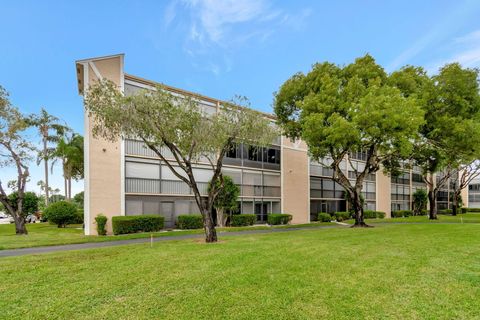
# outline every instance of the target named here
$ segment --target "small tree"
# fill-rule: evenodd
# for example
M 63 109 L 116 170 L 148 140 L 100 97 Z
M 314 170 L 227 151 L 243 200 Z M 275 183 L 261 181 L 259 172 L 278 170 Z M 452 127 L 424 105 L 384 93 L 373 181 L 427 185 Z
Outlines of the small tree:
M 73 197 L 73 201 L 79 208 L 83 208 L 84 206 L 84 191 L 81 192 L 74 195 L 76 196 Z
M 64 201 L 59 201 L 51 204 L 45 209 L 43 213 L 45 217 L 50 223 L 55 224 L 60 228 L 65 228 L 69 224 L 76 222 L 77 209 L 76 205 L 70 202 Z
M 9 215 L 11 215 L 15 223 L 16 234 L 27 234 L 23 212 L 26 185 L 29 175 L 29 169 L 28 164 L 31 160 L 31 154 L 35 149 L 24 136 L 25 129 L 29 128 L 30 124 L 26 117 L 20 113 L 18 109 L 12 106 L 9 101 L 7 92 L 0 85 L 0 168 L 14 166 L 17 172 L 17 179 L 8 185 L 17 195 L 15 207 L 11 205 L 7 194 L 2 182 L 2 178 L 0 175 L 0 200 Z
M 36 214 L 38 211 L 38 207 L 39 199 L 37 195 L 33 192 L 25 192 L 24 195 L 23 203 L 22 208 L 22 215 L 25 219 L 28 215 L 32 214 Z M 10 204 L 14 210 L 17 210 L 18 197 L 18 192 L 13 192 L 8 196 L 8 200 Z
M 139 139 L 162 160 L 175 176 L 191 188 L 197 205 L 203 218 L 206 242 L 217 242 L 217 237 L 212 215 L 214 200 L 219 192 L 218 184 L 225 155 L 234 143 L 254 143 L 261 146 L 271 143 L 277 134 L 270 121 L 260 114 L 247 108 L 228 103 L 219 106 L 220 111 L 210 116 L 202 112 L 198 101 L 193 97 L 175 95 L 159 85 L 153 90 L 145 90 L 130 96 L 123 96 L 112 81 L 102 80 L 90 87 L 85 98 L 85 105 L 93 121 L 93 135 L 115 142 L 120 138 L 135 137 Z M 211 186 L 206 197 L 202 196 L 194 174 L 195 163 L 202 158 L 206 159 L 212 168 Z M 167 160 L 167 151 L 173 157 L 173 161 Z M 237 100 L 241 104 L 246 104 L 245 98 Z
M 461 191 L 467 187 L 472 181 L 480 175 L 480 160 L 475 160 L 463 166 L 453 174 L 453 179 L 452 210 L 452 215 L 456 215 L 463 204 L 461 195 Z
M 388 84 L 389 78 L 381 66 L 377 65 L 369 54 L 342 68 L 329 62 L 315 64 L 310 72 L 306 75 L 298 73 L 284 83 L 275 97 L 274 108 L 279 121 L 287 136 L 296 139 L 301 138 L 308 146 L 311 157 L 320 162 L 325 158 L 331 159 L 330 163 L 325 165 L 333 169 L 332 179 L 343 187 L 351 200 L 355 214 L 355 227 L 365 227 L 361 197 L 363 183 L 367 175 L 377 172 L 383 165 L 384 171 L 393 171 L 398 167 L 400 159 L 408 158 L 413 148 L 413 142 L 417 136 L 419 127 L 423 121 L 423 113 L 414 97 L 405 97 L 399 89 Z M 348 153 L 362 151 L 366 153 L 365 165 L 359 170 L 351 161 Z M 350 161 L 350 169 L 353 173 L 354 182 L 350 181 L 348 173 L 343 170 L 342 160 Z
M 422 210 L 426 210 L 428 201 L 428 195 L 425 189 L 417 189 L 413 194 L 413 214 L 416 215 L 420 215 L 422 214 Z
M 233 181 L 231 177 L 221 175 L 217 182 L 217 188 L 219 191 L 214 201 L 214 207 L 216 211 L 217 215 L 217 225 L 220 227 L 225 227 L 228 216 L 225 213 L 230 210 L 234 210 L 238 208 L 238 204 L 237 200 L 240 193 L 240 189 Z M 211 188 L 210 184 L 208 188 Z

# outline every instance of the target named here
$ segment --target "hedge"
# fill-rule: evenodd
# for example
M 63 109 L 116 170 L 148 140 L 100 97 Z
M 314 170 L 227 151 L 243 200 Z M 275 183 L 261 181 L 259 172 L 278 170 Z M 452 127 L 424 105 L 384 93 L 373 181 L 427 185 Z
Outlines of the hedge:
M 466 208 L 462 207 L 460 211 L 463 215 L 464 214 L 468 212 L 468 208 Z
M 318 214 L 318 221 L 323 222 L 330 222 L 332 217 L 331 216 L 330 214 L 322 212 L 321 212 L 319 213 Z
M 335 217 L 336 221 L 340 222 L 346 220 L 350 219 L 351 217 L 351 213 L 349 212 L 336 212 L 332 215 Z
M 108 219 L 105 215 L 101 214 L 100 214 L 95 217 L 95 221 L 97 225 L 97 231 L 98 235 L 106 235 L 107 231 L 105 227 Z
M 231 216 L 231 226 L 237 227 L 240 226 L 249 226 L 254 225 L 254 224 L 256 221 L 256 215 L 254 214 L 236 214 Z
M 194 215 L 179 215 L 178 218 L 177 223 L 177 227 L 180 229 L 199 229 L 203 228 L 203 219 L 201 215 L 196 214 Z
M 284 225 L 289 223 L 292 219 L 292 215 L 288 214 L 280 214 L 270 213 L 272 214 L 268 214 L 267 219 L 268 224 L 273 225 Z
M 408 217 L 413 215 L 413 211 L 411 210 L 397 210 L 392 212 L 392 217 L 396 218 L 401 217 Z
M 164 226 L 164 217 L 157 215 L 140 215 L 136 216 L 113 216 L 112 221 L 113 232 L 115 235 L 142 232 L 148 232 L 157 231 L 161 230 Z
M 365 210 L 364 213 L 364 218 L 367 219 L 377 219 L 375 218 L 381 219 L 385 218 L 386 213 L 381 211 Z
M 442 210 L 438 210 L 438 214 L 447 215 L 451 215 L 452 213 L 452 209 L 440 209 Z

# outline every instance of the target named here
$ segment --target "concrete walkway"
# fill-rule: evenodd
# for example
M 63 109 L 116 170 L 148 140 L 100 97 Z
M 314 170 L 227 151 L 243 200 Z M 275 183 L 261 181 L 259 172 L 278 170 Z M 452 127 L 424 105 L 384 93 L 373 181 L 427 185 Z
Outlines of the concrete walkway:
M 100 248 L 136 244 L 148 243 L 152 240 L 149 238 L 139 238 L 137 239 L 117 240 L 113 241 L 97 242 L 74 244 L 49 246 L 25 248 L 16 249 L 0 250 L 0 258 L 5 257 L 19 256 L 33 254 L 38 254 L 54 252 L 87 249 Z M 218 232 L 219 236 L 238 236 L 247 234 L 262 234 L 280 232 L 285 232 L 305 230 L 310 230 L 334 228 L 339 228 L 339 226 L 332 225 L 334 226 L 323 225 L 325 226 L 289 228 L 277 228 L 257 230 L 250 230 L 230 232 Z M 165 241 L 189 239 L 203 238 L 205 234 L 194 234 L 171 236 L 154 237 L 152 242 L 161 242 Z

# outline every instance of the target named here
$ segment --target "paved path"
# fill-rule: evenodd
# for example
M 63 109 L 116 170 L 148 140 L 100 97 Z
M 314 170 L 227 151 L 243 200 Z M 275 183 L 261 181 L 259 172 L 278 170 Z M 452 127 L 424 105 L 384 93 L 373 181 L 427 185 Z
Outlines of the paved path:
M 19 256 L 33 254 L 38 254 L 54 252 L 86 249 L 110 247 L 115 246 L 135 244 L 148 243 L 152 240 L 149 238 L 139 238 L 137 239 L 133 239 L 109 241 L 62 245 L 49 246 L 25 248 L 16 249 L 0 250 L 0 258 L 5 257 Z M 277 228 L 257 230 L 250 230 L 231 232 L 219 232 L 219 235 L 224 236 L 236 236 L 248 234 L 260 234 L 280 232 L 286 232 L 304 230 L 326 229 L 331 228 L 338 228 L 338 226 L 330 226 L 325 226 L 309 227 L 287 228 Z M 153 237 L 154 242 L 188 239 L 203 238 L 205 234 L 189 234 L 185 235 Z

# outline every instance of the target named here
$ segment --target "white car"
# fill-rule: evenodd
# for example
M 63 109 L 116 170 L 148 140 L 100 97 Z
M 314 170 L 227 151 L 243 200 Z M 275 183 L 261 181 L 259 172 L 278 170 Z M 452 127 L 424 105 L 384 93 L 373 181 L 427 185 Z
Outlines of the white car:
M 9 224 L 14 222 L 13 218 L 12 217 L 8 215 L 3 212 L 0 212 L 0 224 Z

